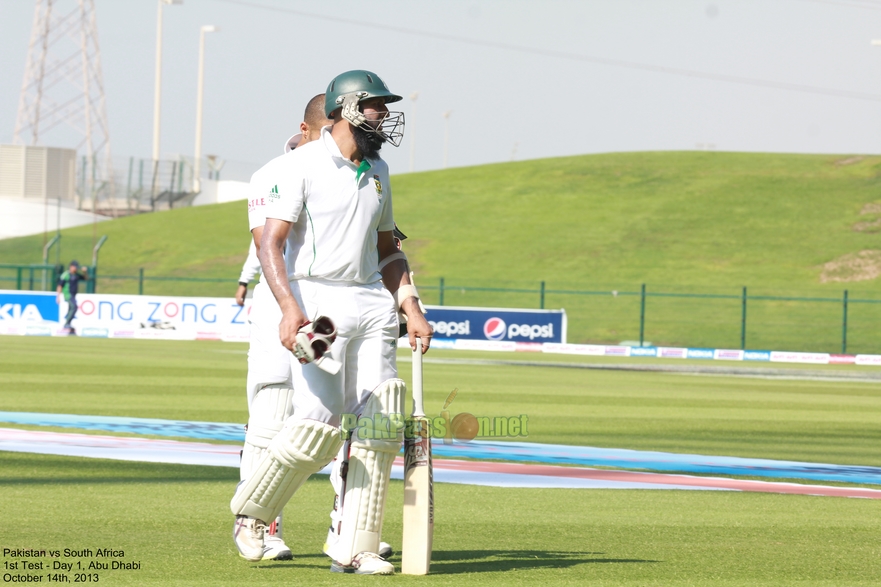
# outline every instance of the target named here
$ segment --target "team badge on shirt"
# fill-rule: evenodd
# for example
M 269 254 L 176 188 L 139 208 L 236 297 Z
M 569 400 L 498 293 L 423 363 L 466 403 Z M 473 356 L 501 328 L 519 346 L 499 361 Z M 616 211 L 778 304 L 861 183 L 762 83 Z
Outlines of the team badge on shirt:
M 382 185 L 380 181 L 379 175 L 374 175 L 374 181 L 377 194 L 377 196 L 380 200 L 382 197 L 382 192 L 383 190 Z

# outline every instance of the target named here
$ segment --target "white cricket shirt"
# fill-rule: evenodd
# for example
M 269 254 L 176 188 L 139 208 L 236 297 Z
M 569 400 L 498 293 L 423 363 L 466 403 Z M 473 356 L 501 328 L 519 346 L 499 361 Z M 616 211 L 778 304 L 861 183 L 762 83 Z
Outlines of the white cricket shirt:
M 252 198 L 259 197 L 265 204 L 265 217 L 292 222 L 292 233 L 288 240 L 286 260 L 289 279 L 313 279 L 364 284 L 378 282 L 381 278 L 378 267 L 377 232 L 394 230 L 393 208 L 387 164 L 380 158 L 362 162 L 360 168 L 343 156 L 329 131 L 330 127 L 324 127 L 318 139 L 272 160 L 251 177 Z
M 258 257 L 257 256 L 256 246 L 252 237 L 250 241 L 248 256 L 243 264 L 242 271 L 239 278 L 239 283 L 248 283 L 256 276 L 261 273 L 262 268 Z

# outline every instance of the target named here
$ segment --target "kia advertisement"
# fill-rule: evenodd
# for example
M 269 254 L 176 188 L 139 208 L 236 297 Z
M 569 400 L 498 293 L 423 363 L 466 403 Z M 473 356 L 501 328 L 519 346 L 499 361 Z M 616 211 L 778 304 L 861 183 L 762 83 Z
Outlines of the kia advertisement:
M 37 324 L 50 323 L 57 323 L 59 319 L 59 308 L 55 292 L 5 291 L 0 291 L 0 323 L 6 324 L 19 323 Z
M 0 334 L 48 336 L 53 335 L 60 325 L 59 320 L 59 306 L 54 292 L 39 292 L 0 290 Z
M 436 338 L 455 340 L 459 339 L 543 343 L 565 343 L 567 319 L 564 310 L 495 309 L 441 306 L 428 306 L 426 317 L 434 329 Z

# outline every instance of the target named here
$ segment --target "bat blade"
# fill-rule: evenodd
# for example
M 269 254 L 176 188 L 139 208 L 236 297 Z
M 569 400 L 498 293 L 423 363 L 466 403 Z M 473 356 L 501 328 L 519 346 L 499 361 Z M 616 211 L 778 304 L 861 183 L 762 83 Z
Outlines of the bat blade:
M 402 574 L 423 575 L 429 572 L 432 548 L 434 517 L 433 487 L 430 439 L 427 435 L 405 440 L 405 476 L 402 559 Z M 424 418 L 411 420 L 414 429 L 428 430 L 429 421 Z
M 434 519 L 433 479 L 430 428 L 430 420 L 425 418 L 422 400 L 422 357 L 421 340 L 417 339 L 417 348 L 414 353 L 413 362 L 414 383 L 413 387 L 414 407 L 413 415 L 408 421 L 405 437 L 404 507 L 403 518 L 402 574 L 424 575 L 429 572 L 432 548 Z

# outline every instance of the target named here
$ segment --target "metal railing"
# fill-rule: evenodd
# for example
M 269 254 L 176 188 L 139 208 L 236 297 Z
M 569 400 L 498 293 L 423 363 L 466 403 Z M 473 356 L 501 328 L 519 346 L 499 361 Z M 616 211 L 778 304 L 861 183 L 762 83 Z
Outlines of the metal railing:
M 647 301 L 651 298 L 675 300 L 728 300 L 735 302 L 739 315 L 739 349 L 747 349 L 748 337 L 748 309 L 753 304 L 762 302 L 834 305 L 840 307 L 840 351 L 843 355 L 848 352 L 848 322 L 851 306 L 860 304 L 873 305 L 881 310 L 881 299 L 872 299 L 864 297 L 851 297 L 849 290 L 843 290 L 840 297 L 832 297 L 827 295 L 811 296 L 750 294 L 747 287 L 743 286 L 739 294 L 649 291 L 646 284 L 642 284 L 638 290 L 607 290 L 549 289 L 545 281 L 541 281 L 536 288 L 485 287 L 447 284 L 442 276 L 436 286 L 420 284 L 419 291 L 437 291 L 437 305 L 445 305 L 451 291 L 463 294 L 480 292 L 484 293 L 527 294 L 537 297 L 536 301 L 539 309 L 545 309 L 547 297 L 551 295 L 558 296 L 632 297 L 638 299 L 638 338 L 633 341 L 641 346 L 646 345 L 646 328 L 652 326 L 652 315 L 647 313 Z M 877 323 L 879 335 L 874 346 L 881 352 L 881 319 Z M 570 313 L 570 320 L 580 318 Z M 557 307 L 566 307 L 567 303 L 560 303 Z
M 12 264 L 0 264 L 0 289 L 9 289 L 31 291 L 55 291 L 59 277 L 67 268 L 61 264 L 32 264 L 28 265 Z M 85 293 L 96 293 L 97 274 L 96 268 L 86 266 L 89 276 L 85 281 Z
M 97 165 L 90 163 L 87 157 L 83 155 L 78 171 L 77 190 L 80 209 L 97 211 L 114 216 L 159 210 L 188 205 L 196 194 L 192 191 L 193 177 L 192 164 L 184 158 L 156 161 L 131 157 L 126 163 L 126 168 L 122 168 L 119 162 L 114 162 L 114 168 L 107 171 L 105 179 L 101 180 L 94 176 Z
M 658 344 L 718 348 L 805 350 L 822 350 L 826 352 L 881 352 L 881 299 L 864 294 L 856 295 L 846 289 L 833 293 L 827 289 L 808 295 L 796 295 L 791 291 L 773 291 L 760 287 L 731 288 L 727 291 L 674 291 L 683 287 L 669 286 L 652 288 L 646 284 L 626 289 L 602 288 L 552 288 L 542 281 L 531 287 L 507 287 L 451 284 L 442 276 L 433 284 L 417 280 L 425 304 L 486 307 L 566 308 L 569 324 L 570 342 L 620 342 L 628 339 L 635 345 Z M 102 292 L 148 295 L 232 296 L 236 286 L 235 277 L 197 277 L 149 275 L 145 268 L 139 268 L 136 274 L 100 274 L 91 266 L 86 291 L 95 292 L 100 279 Z M 0 288 L 30 290 L 53 290 L 62 266 L 44 264 L 24 265 L 0 264 Z

